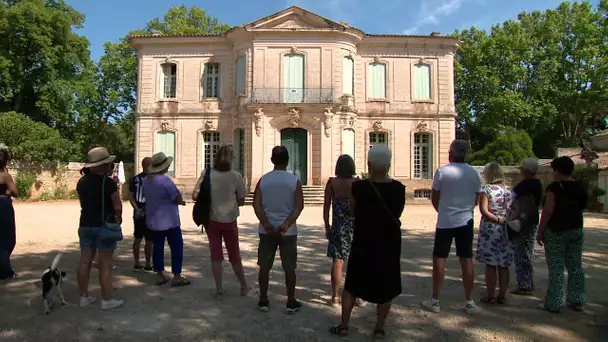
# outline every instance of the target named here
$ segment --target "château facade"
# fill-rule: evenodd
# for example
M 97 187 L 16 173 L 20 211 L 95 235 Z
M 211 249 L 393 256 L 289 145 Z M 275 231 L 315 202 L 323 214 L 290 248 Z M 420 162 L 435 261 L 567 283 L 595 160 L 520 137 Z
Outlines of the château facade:
M 236 152 L 235 169 L 241 172 L 248 186 L 253 187 L 262 175 L 271 169 L 270 152 L 274 145 L 285 145 L 290 153 L 289 171 L 298 176 L 304 185 L 323 185 L 333 175 L 336 160 L 342 153 L 354 157 L 358 173 L 367 172 L 367 151 L 373 144 L 385 144 L 394 151 L 390 176 L 406 183 L 409 196 L 430 197 L 431 179 L 436 168 L 448 162 L 449 145 L 455 136 L 454 55 L 458 40 L 435 33 L 427 36 L 385 35 L 367 34 L 347 24 L 333 21 L 294 5 L 282 11 L 247 24 L 234 27 L 223 35 L 169 35 L 157 34 L 133 36 L 130 41 L 138 52 L 138 67 L 136 129 L 136 160 L 160 151 L 176 159 L 169 173 L 181 184 L 193 184 L 203 169 L 211 166 L 214 154 L 221 144 L 233 144 Z

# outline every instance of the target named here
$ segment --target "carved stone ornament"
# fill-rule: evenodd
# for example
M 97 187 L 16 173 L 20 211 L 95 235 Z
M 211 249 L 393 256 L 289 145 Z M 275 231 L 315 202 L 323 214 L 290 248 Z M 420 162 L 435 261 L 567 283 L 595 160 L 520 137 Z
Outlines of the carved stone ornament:
M 379 131 L 383 129 L 382 125 L 382 121 L 378 120 L 373 123 L 373 127 L 374 131 Z
M 205 130 L 207 131 L 211 131 L 216 130 L 216 128 L 214 124 L 213 120 L 206 120 L 204 126 Z
M 168 120 L 163 120 L 160 125 L 161 129 L 162 132 L 166 132 L 169 131 L 170 124 Z
M 291 46 L 290 51 L 291 54 L 295 54 L 299 52 L 296 46 Z
M 354 128 L 355 122 L 356 122 L 356 118 L 355 116 L 351 116 L 346 119 L 346 128 Z
M 428 131 L 428 125 L 425 121 L 421 121 L 417 124 L 416 129 L 418 131 Z
M 300 110 L 299 110 L 296 108 L 291 108 L 288 112 L 288 117 L 289 123 L 291 127 L 298 127 L 300 122 Z
M 253 120 L 254 122 L 256 135 L 259 137 L 261 134 L 261 130 L 264 114 L 263 109 L 258 107 L 253 115 Z
M 381 62 L 379 57 L 375 56 L 377 57 L 374 57 L 373 61 L 375 62 L 373 63 L 380 63 Z
M 324 131 L 327 138 L 328 136 L 329 138 L 332 125 L 332 119 L 334 115 L 332 107 L 328 107 L 324 109 L 323 119 L 324 127 Z

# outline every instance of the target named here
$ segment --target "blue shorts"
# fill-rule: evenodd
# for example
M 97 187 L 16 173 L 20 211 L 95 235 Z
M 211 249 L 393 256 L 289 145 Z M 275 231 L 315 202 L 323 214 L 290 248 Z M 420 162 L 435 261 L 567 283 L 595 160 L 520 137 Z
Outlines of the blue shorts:
M 112 250 L 116 249 L 117 243 L 116 241 L 112 241 L 104 240 L 100 239 L 100 234 L 102 227 L 80 227 L 78 231 L 79 238 L 80 244 L 80 248 L 83 249 L 88 248 L 102 250 Z

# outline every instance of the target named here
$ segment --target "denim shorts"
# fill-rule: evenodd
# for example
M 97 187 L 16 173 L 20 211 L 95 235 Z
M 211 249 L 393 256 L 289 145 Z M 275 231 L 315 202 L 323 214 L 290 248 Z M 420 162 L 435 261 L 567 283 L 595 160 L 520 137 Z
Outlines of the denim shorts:
M 102 227 L 85 227 L 81 226 L 78 231 L 79 238 L 80 244 L 80 248 L 83 249 L 87 248 L 103 250 L 113 250 L 117 247 L 117 242 L 115 241 L 102 240 L 100 237 Z

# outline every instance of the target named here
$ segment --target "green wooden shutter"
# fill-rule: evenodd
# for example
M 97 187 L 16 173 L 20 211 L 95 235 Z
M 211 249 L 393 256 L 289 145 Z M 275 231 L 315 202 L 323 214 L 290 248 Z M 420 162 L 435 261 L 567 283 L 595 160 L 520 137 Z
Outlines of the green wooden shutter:
M 246 92 L 245 86 L 246 80 L 246 59 L 244 55 L 242 55 L 237 58 L 236 63 L 236 84 L 235 88 L 237 96 L 238 95 L 245 94 Z
M 377 99 L 382 99 L 386 98 L 386 66 L 381 63 L 375 63 L 370 65 L 371 86 L 370 93 L 370 98 Z
M 354 87 L 353 85 L 354 81 L 353 79 L 354 75 L 354 64 L 353 60 L 349 57 L 344 57 L 342 65 L 342 76 L 343 94 L 353 95 Z
M 169 175 L 175 177 L 175 164 L 176 162 L 175 157 L 176 153 L 175 146 L 175 133 L 171 132 L 157 132 L 158 140 L 158 144 L 159 152 L 163 152 L 167 157 L 173 157 L 173 162 L 169 168 Z
M 430 74 L 430 66 L 426 64 L 415 64 L 415 99 L 431 99 Z

